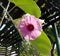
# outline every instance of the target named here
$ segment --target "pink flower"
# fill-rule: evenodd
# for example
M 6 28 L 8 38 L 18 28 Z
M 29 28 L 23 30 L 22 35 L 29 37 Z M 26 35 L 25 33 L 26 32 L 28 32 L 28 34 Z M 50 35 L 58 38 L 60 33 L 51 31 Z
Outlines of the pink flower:
M 27 14 L 23 16 L 18 26 L 18 29 L 26 41 L 27 40 L 32 40 L 36 39 L 39 35 L 41 35 L 42 28 L 42 24 L 43 20 L 39 19 L 38 20 L 35 16 L 28 14 Z

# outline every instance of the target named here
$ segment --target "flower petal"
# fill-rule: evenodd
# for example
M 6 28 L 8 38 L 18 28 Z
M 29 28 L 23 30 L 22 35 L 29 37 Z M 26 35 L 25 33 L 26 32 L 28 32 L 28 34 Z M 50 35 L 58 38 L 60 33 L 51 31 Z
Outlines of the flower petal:
M 31 18 L 30 14 L 26 14 L 25 16 L 24 14 L 24 18 L 27 24 L 30 24 Z
M 40 35 L 41 35 L 41 32 L 39 30 L 35 30 L 33 31 L 32 31 L 30 40 L 34 40 L 35 39 Z
M 37 27 L 39 31 L 42 31 L 42 25 L 39 20 L 38 18 L 37 23 Z
M 41 24 L 44 23 L 44 20 L 39 19 L 39 21 Z
M 27 41 L 30 40 L 30 35 L 29 34 L 25 36 L 24 35 L 24 39 Z

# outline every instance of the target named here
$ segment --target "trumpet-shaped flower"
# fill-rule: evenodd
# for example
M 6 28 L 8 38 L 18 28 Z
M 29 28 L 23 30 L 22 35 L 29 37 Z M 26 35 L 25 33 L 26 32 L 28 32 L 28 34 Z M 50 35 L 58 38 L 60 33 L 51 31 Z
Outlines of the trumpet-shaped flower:
M 23 16 L 18 26 L 18 29 L 21 34 L 24 38 L 26 40 L 34 40 L 40 35 L 41 35 L 42 28 L 42 24 L 44 21 L 40 19 L 38 19 L 34 16 L 29 14 L 27 14 Z

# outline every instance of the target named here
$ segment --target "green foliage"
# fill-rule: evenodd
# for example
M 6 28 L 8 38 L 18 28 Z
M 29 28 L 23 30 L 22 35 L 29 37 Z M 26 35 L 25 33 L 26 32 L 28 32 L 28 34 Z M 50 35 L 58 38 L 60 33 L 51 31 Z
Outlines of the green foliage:
M 21 8 L 21 9 L 27 13 L 34 15 L 38 18 L 41 16 L 41 12 L 35 1 L 31 0 L 9 0 L 14 3 L 16 4 L 14 5 L 16 5 Z M 40 51 L 41 56 L 45 56 L 49 54 L 51 50 L 51 45 L 50 41 L 44 32 L 42 32 L 41 36 L 39 36 L 36 40 L 32 41 L 31 40 L 32 45 L 38 49 L 38 51 Z
M 51 50 L 51 44 L 48 38 L 44 32 L 42 32 L 41 36 L 40 36 L 35 40 L 30 42 L 37 48 L 38 48 L 39 52 L 40 50 L 41 56 L 45 55 L 44 56 L 49 54 L 49 53 Z
M 9 0 L 19 7 L 24 11 L 27 13 L 34 15 L 38 18 L 41 16 L 41 12 L 35 1 L 31 0 Z
M 38 2 L 38 0 L 34 0 L 32 1 Z
M 31 43 L 29 44 L 28 45 L 26 41 L 23 41 L 21 46 L 20 49 L 20 56 L 40 56 L 40 52 L 32 45 L 31 44 Z

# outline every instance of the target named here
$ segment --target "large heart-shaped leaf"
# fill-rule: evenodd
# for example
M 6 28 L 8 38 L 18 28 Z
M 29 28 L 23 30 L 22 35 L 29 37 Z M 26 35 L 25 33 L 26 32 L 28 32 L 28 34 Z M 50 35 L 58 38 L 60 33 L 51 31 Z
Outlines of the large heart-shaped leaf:
M 41 12 L 35 1 L 31 0 L 9 0 L 12 2 L 17 6 L 21 8 L 21 9 L 27 13 L 34 15 L 39 18 L 41 14 Z
M 50 41 L 44 32 L 42 32 L 41 36 L 40 36 L 35 40 L 30 42 L 36 47 L 36 49 L 37 47 L 40 52 L 41 56 L 44 56 L 42 55 L 46 56 L 50 53 L 51 49 L 51 42 Z

